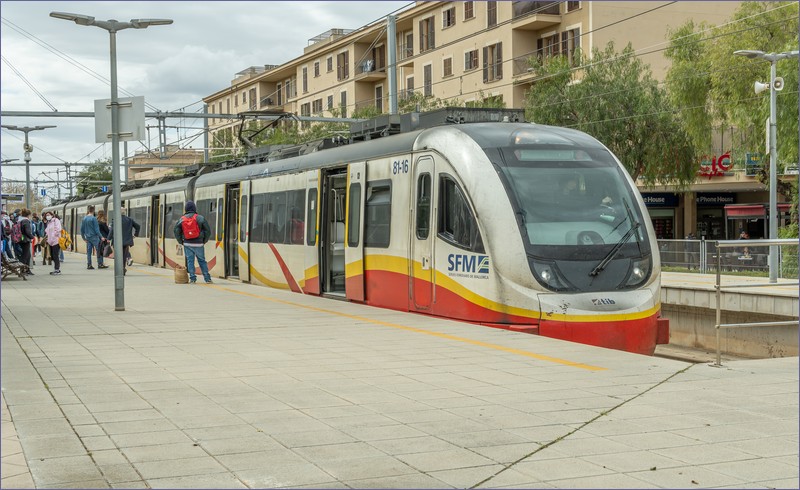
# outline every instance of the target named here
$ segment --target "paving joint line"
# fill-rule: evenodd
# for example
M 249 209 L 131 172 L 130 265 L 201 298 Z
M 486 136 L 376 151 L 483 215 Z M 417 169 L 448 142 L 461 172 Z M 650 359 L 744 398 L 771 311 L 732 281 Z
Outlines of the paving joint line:
M 578 432 L 590 424 L 632 401 L 637 399 L 645 394 L 669 381 L 675 377 L 686 372 L 698 364 L 691 364 L 676 372 L 659 382 L 654 384 L 645 390 L 609 409 L 605 410 L 596 416 L 583 423 L 578 427 L 567 433 L 555 439 L 512 462 L 494 474 L 466 488 L 470 489 L 474 489 L 488 482 L 502 473 L 541 451 L 565 439 L 571 435 Z

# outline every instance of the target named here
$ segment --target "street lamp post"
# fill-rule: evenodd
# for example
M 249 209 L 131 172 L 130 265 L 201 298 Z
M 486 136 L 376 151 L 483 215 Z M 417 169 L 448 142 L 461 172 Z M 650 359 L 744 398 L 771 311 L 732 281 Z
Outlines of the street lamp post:
M 20 127 L 13 125 L 2 125 L 2 127 L 11 130 L 17 130 L 25 133 L 25 140 L 23 148 L 24 150 L 24 155 L 26 179 L 25 196 L 25 208 L 31 209 L 30 182 L 30 165 L 31 158 L 30 154 L 33 150 L 33 148 L 29 143 L 28 135 L 31 131 L 48 129 L 49 128 L 54 128 L 57 126 L 50 125 L 30 127 Z
M 770 168 L 769 173 L 769 239 L 773 240 L 777 239 L 778 220 L 777 199 L 777 153 L 776 86 L 776 61 L 798 56 L 799 51 L 795 51 L 779 53 L 767 53 L 755 50 L 737 50 L 734 54 L 753 59 L 762 59 L 771 63 L 770 76 L 770 104 L 769 137 Z M 778 247 L 773 245 L 770 249 L 769 258 L 769 283 L 776 283 L 778 274 Z
M 120 22 L 116 20 L 99 21 L 90 16 L 61 12 L 51 12 L 50 17 L 73 21 L 78 25 L 99 27 L 108 31 L 110 35 L 111 124 L 112 148 L 112 200 L 114 204 L 113 215 L 113 235 L 112 239 L 116 249 L 114 264 L 115 288 L 115 311 L 124 311 L 124 263 L 121 209 L 119 148 L 119 118 L 117 72 L 116 47 L 116 32 L 129 28 L 143 29 L 153 25 L 167 25 L 172 23 L 172 19 L 132 19 L 128 22 Z

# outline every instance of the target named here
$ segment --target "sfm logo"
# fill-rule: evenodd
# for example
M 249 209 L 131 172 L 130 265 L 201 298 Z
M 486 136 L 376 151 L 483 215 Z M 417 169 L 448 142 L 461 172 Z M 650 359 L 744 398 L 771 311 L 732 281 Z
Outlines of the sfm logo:
M 489 257 L 484 255 L 478 255 L 450 254 L 448 257 L 448 271 L 459 272 L 485 274 L 489 274 Z
M 599 305 L 613 305 L 617 303 L 612 299 L 606 298 L 601 298 L 599 299 L 593 299 L 591 300 L 592 304 L 596 306 Z

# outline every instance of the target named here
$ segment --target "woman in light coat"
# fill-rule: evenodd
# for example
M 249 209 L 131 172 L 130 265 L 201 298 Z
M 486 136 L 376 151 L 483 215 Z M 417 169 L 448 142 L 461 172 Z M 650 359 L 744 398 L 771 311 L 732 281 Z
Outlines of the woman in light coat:
M 59 258 L 60 250 L 59 241 L 61 234 L 62 227 L 61 222 L 52 212 L 47 212 L 45 215 L 45 220 L 46 224 L 45 233 L 47 244 L 50 249 L 50 255 L 52 258 L 54 265 L 54 271 L 50 272 L 51 275 L 61 275 Z

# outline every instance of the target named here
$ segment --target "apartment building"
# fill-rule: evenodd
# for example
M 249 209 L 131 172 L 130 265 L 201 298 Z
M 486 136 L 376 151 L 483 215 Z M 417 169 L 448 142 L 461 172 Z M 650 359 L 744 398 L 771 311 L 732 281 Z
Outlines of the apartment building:
M 669 64 L 663 55 L 669 28 L 676 28 L 690 19 L 715 25 L 729 20 L 741 3 L 736 1 L 691 1 L 669 2 L 643 1 L 457 1 L 453 2 L 420 2 L 396 14 L 396 86 L 400 99 L 412 92 L 445 100 L 456 99 L 463 103 L 486 97 L 497 97 L 509 108 L 524 108 L 527 92 L 535 89 L 529 61 L 531 57 L 574 56 L 577 48 L 589 53 L 613 40 L 620 51 L 629 42 L 658 79 L 664 79 Z M 388 113 L 388 42 L 385 20 L 354 30 L 334 28 L 312 38 L 299 56 L 283 64 L 250 67 L 236 74 L 230 85 L 204 98 L 209 113 L 224 116 L 210 119 L 211 134 L 227 129 L 229 134 L 216 140 L 237 144 L 230 131 L 242 123 L 228 116 L 250 111 L 350 117 L 356 109 L 371 106 Z M 698 164 L 698 180 L 688 193 L 670 188 L 642 189 L 661 238 L 681 238 L 690 232 L 709 238 L 733 238 L 732 231 L 745 226 L 753 237 L 766 236 L 764 204 L 767 199 L 766 187 L 744 168 L 719 170 L 732 136 L 722 132 L 714 138 L 721 143 L 709 160 Z M 757 202 L 759 207 L 743 211 L 736 206 Z M 781 220 L 788 217 L 783 206 Z
M 588 52 L 613 40 L 621 50 L 629 41 L 636 50 L 652 51 L 642 56 L 658 79 L 664 77 L 667 66 L 663 53 L 668 28 L 678 26 L 688 19 L 715 24 L 728 19 L 740 2 L 517 1 L 509 2 L 458 1 L 454 2 L 420 2 L 396 15 L 396 86 L 400 97 L 411 92 L 464 102 L 476 100 L 481 96 L 501 98 L 507 107 L 521 108 L 532 83 L 528 60 L 534 56 L 573 56 L 578 48 Z M 335 28 L 313 37 L 301 55 L 283 64 L 250 67 L 238 73 L 229 86 L 204 98 L 209 113 L 227 115 L 251 111 L 291 112 L 300 115 L 352 115 L 354 110 L 373 105 L 382 112 L 388 112 L 387 48 L 386 20 L 355 30 Z M 239 123 L 226 118 L 211 119 L 211 132 Z

